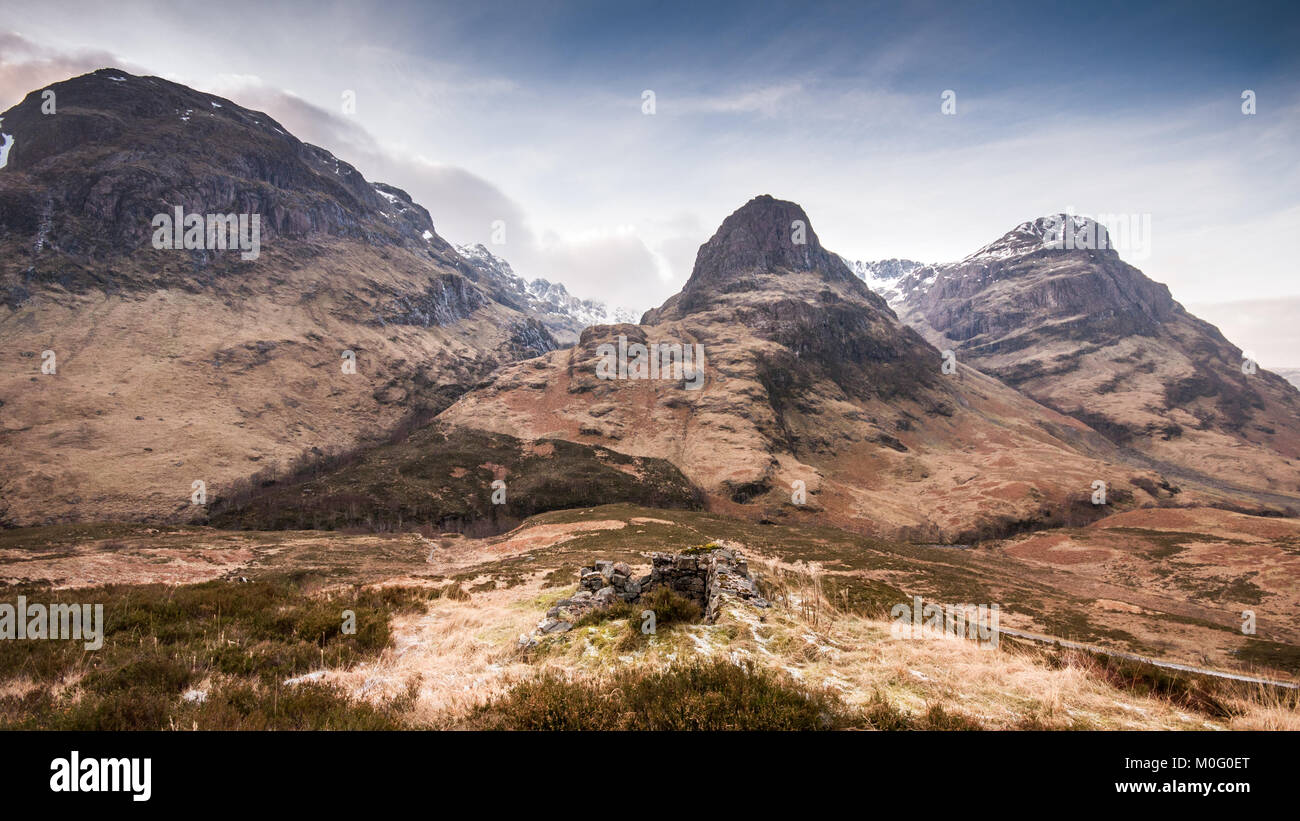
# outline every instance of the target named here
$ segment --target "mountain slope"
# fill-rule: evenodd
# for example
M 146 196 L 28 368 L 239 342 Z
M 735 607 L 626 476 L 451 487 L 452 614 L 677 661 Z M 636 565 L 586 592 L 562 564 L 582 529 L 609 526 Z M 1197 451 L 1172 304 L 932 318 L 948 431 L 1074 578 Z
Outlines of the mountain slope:
M 459 245 L 455 248 L 479 276 L 474 280 L 487 289 L 496 301 L 537 317 L 560 344 L 570 345 L 576 342 L 583 329 L 592 325 L 636 321 L 637 315 L 628 308 L 609 308 L 602 302 L 595 300 L 583 300 L 569 294 L 564 285 L 541 279 L 527 280 L 517 275 L 507 261 L 493 254 L 482 243 L 473 246 Z
M 1274 372 L 1281 376 L 1300 389 L 1300 368 L 1275 368 Z
M 13 138 L 0 179 L 0 339 L 10 361 L 0 381 L 0 521 L 25 524 L 88 519 L 170 518 L 203 515 L 190 490 L 200 480 L 213 495 L 236 479 L 307 453 L 349 448 L 415 413 L 435 413 L 501 363 L 552 350 L 557 343 L 534 317 L 497 302 L 471 279 L 472 269 L 435 232 L 427 212 L 400 189 L 374 182 L 322 149 L 300 142 L 266 115 L 168 81 L 106 69 L 56 84 L 57 114 L 42 114 L 39 90 L 2 115 L 0 130 Z M 210 235 L 197 234 L 203 248 L 156 248 L 156 215 L 172 215 L 178 206 L 184 214 L 258 216 L 261 236 L 256 255 L 212 247 Z M 41 372 L 50 355 L 54 373 Z
M 1083 424 L 1051 411 L 969 367 L 943 375 L 940 354 L 894 315 L 839 258 L 823 249 L 800 206 L 763 195 L 736 211 L 700 249 L 692 275 L 682 291 L 645 316 L 642 324 L 589 328 L 574 348 L 503 368 L 488 384 L 466 395 L 439 417 L 449 425 L 536 438 L 553 437 L 606 446 L 629 454 L 665 456 L 708 493 L 715 509 L 759 518 L 802 517 L 864 531 L 943 539 L 981 536 L 1048 521 L 1087 520 L 1101 514 L 1089 501 L 1094 480 L 1108 482 L 1111 506 L 1167 499 L 1174 493 L 1155 473 L 1117 466 L 1106 459 L 1115 449 Z M 621 335 L 626 343 L 701 344 L 707 362 L 703 387 L 690 390 L 689 373 L 678 379 L 604 379 L 598 370 Z M 797 220 L 807 226 L 806 244 L 794 244 L 791 226 Z M 807 505 L 792 504 L 795 481 L 806 483 Z
M 905 277 L 894 305 L 900 316 L 941 349 L 952 349 L 962 361 L 996 377 L 1046 405 L 1080 419 L 1167 474 L 1233 493 L 1243 489 L 1300 501 L 1300 392 L 1280 377 L 1261 369 L 1246 374 L 1242 352 L 1213 326 L 1188 313 L 1171 296 L 1168 289 L 1121 260 L 1106 238 L 1105 228 L 1076 217 L 1059 215 L 1027 222 L 959 263 L 924 267 Z M 1051 247 L 1068 219 L 1071 231 L 1097 230 L 1100 249 Z
M 916 270 L 925 267 L 924 263 L 904 259 L 893 258 L 877 261 L 857 261 L 843 260 L 858 277 L 874 292 L 880 295 L 892 306 L 902 295 L 898 289 L 907 276 Z

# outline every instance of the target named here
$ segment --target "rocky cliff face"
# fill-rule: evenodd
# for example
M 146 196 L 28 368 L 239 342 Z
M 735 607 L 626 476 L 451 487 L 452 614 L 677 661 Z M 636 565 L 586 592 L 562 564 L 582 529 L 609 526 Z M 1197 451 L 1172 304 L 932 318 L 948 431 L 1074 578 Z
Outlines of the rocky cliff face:
M 892 258 L 878 261 L 854 261 L 844 260 L 846 265 L 874 292 L 880 295 L 892 306 L 901 296 L 899 289 L 902 282 L 908 275 L 921 268 L 925 267 L 924 263 L 904 259 Z
M 762 368 L 782 395 L 814 369 L 853 396 L 887 399 L 901 397 L 917 399 L 939 387 L 938 354 L 916 334 L 898 322 L 884 300 L 858 279 L 839 257 L 823 248 L 805 212 L 796 204 L 765 195 L 755 198 L 726 219 L 712 238 L 701 247 L 693 273 L 681 292 L 644 316 L 644 324 L 651 325 L 697 317 L 745 328 L 750 334 L 778 345 L 783 354 Z M 791 226 L 804 226 L 799 236 Z
M 427 212 L 398 187 L 372 182 L 327 151 L 301 142 L 262 112 L 164 80 L 105 69 L 54 85 L 56 112 L 43 114 L 40 89 L 0 116 L 9 147 L 0 176 L 0 339 L 11 360 L 0 379 L 0 521 L 26 524 L 83 519 L 202 517 L 205 506 L 191 504 L 192 488 L 199 481 L 214 496 L 240 478 L 301 456 L 353 447 L 411 415 L 436 413 L 503 362 L 535 356 L 557 347 L 545 326 L 526 311 L 500 303 L 474 281 L 470 267 L 437 234 Z M 201 230 L 197 247 L 155 248 L 155 216 L 176 214 L 258 216 L 259 246 L 255 255 L 213 245 Z
M 1220 488 L 1243 487 L 1295 498 L 1300 491 L 1300 394 L 1280 377 L 1245 363 L 1242 352 L 1214 327 L 1186 312 L 1164 285 L 1152 281 L 1108 247 L 1104 226 L 1095 228 L 1098 248 L 1059 248 L 1049 229 L 1071 218 L 1059 215 L 1027 222 L 958 263 L 923 267 L 905 277 L 894 305 L 899 315 L 938 347 L 954 350 L 959 359 L 1017 388 L 1042 403 L 1083 420 L 1121 446 L 1135 450 L 1170 472 Z
M 725 302 L 727 294 L 771 288 L 783 277 L 812 273 L 825 282 L 838 284 L 857 297 L 884 308 L 884 302 L 857 279 L 841 259 L 823 248 L 803 209 L 794 203 L 775 199 L 769 195 L 760 195 L 728 217 L 710 240 L 701 246 L 690 278 L 680 293 L 666 301 L 664 305 L 646 315 L 645 322 L 651 324 L 706 310 L 712 304 Z
M 3 114 L 4 131 L 13 137 L 0 223 L 7 231 L 30 233 L 38 229 L 42 214 L 48 219 L 47 248 L 71 256 L 113 257 L 132 254 L 149 244 L 152 216 L 182 205 L 188 213 L 260 213 L 264 237 L 303 237 L 320 234 L 412 249 L 432 258 L 434 250 L 447 250 L 446 244 L 434 238 L 430 215 L 399 188 L 367 182 L 357 170 L 323 149 L 299 141 L 266 114 L 245 109 L 236 103 L 155 77 L 139 77 L 109 68 L 49 86 L 56 95 L 56 113 L 43 114 L 40 89 Z
M 475 281 L 487 290 L 496 301 L 537 317 L 561 345 L 574 344 L 584 329 L 593 325 L 635 322 L 638 316 L 628 308 L 608 308 L 605 303 L 595 300 L 583 300 L 571 295 L 563 285 L 542 279 L 527 280 L 516 274 L 508 262 L 492 253 L 482 244 L 471 246 L 457 246 L 456 249 L 472 269 Z
M 714 509 L 760 518 L 805 517 L 869 532 L 937 539 L 985 535 L 1040 522 L 1086 520 L 1099 514 L 1088 501 L 1094 480 L 1111 486 L 1111 506 L 1170 498 L 1176 491 L 1155 474 L 1110 463 L 1113 447 L 1088 427 L 1041 406 L 969 367 L 943 372 L 941 353 L 908 327 L 839 258 L 822 247 L 804 211 L 793 202 L 758 196 L 729 217 L 699 252 L 695 269 L 683 291 L 644 316 L 643 323 L 589 328 L 574 348 L 503 369 L 486 385 L 465 396 L 440 417 L 449 425 L 509 432 L 528 438 L 554 436 L 598 444 L 632 454 L 666 456 L 710 495 Z M 623 379 L 608 364 L 618 350 L 637 352 L 643 344 L 651 353 L 698 345 L 706 361 L 702 385 L 661 366 L 657 378 L 629 364 Z M 805 225 L 800 244 L 791 223 Z

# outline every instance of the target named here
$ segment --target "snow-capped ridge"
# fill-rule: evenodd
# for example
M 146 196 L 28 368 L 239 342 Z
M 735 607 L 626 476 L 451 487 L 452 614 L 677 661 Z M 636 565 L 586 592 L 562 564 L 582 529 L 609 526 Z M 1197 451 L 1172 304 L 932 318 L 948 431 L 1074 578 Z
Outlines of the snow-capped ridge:
M 1043 216 L 1021 223 L 998 239 L 986 245 L 964 258 L 962 262 L 986 260 L 1004 260 L 1042 250 L 1054 250 L 1089 249 L 1104 250 L 1110 247 L 1109 234 L 1105 225 L 1089 217 L 1065 212 Z
M 563 284 L 540 278 L 528 280 L 516 273 L 508 261 L 496 255 L 480 243 L 472 245 L 455 245 L 457 252 L 477 271 L 488 278 L 523 308 L 541 315 L 543 322 L 561 342 L 575 341 L 579 333 L 588 326 L 638 322 L 639 314 L 629 308 L 608 306 L 603 301 L 579 298 L 569 293 Z

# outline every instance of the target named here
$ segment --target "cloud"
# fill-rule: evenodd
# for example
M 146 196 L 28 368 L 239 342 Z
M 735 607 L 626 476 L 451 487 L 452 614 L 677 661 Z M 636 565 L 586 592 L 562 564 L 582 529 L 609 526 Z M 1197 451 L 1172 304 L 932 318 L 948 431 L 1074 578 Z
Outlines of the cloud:
M 660 303 L 675 291 L 660 275 L 660 263 L 641 237 L 628 231 L 608 235 L 574 239 L 559 239 L 549 234 L 535 256 L 536 264 L 548 272 L 547 279 L 561 279 L 570 290 L 580 295 L 598 294 L 608 304 L 641 310 Z
M 669 104 L 664 107 L 665 113 L 753 113 L 771 117 L 789 105 L 804 90 L 801 82 L 787 82 L 716 95 L 688 95 L 676 100 L 669 98 Z
M 106 67 L 120 68 L 133 74 L 146 72 L 108 51 L 89 49 L 60 51 L 40 45 L 15 32 L 0 32 L 0 111 L 6 110 L 24 99 L 28 93 L 56 82 Z
M 666 299 L 658 272 L 663 263 L 635 236 L 590 236 L 567 239 L 551 232 L 543 242 L 532 227 L 522 207 L 492 182 L 466 169 L 387 148 L 358 123 L 341 112 L 333 113 L 292 93 L 268 85 L 256 74 L 220 73 L 208 82 L 194 82 L 195 86 L 271 116 L 299 139 L 323 147 L 357 167 L 371 182 L 386 182 L 406 190 L 416 202 L 428 209 L 440 234 L 451 241 L 471 244 L 482 242 L 510 261 L 520 275 L 564 283 L 577 296 L 588 298 L 599 295 L 614 304 L 642 308 Z M 111 65 L 137 75 L 155 73 L 122 60 L 109 52 L 92 50 L 60 51 L 43 46 L 17 34 L 0 32 L 0 107 L 6 108 L 43 86 Z M 490 246 L 494 224 L 505 224 L 506 246 Z M 609 283 L 622 281 L 651 284 L 649 291 L 640 286 L 609 289 Z M 495 92 L 508 87 L 495 81 L 487 86 Z
M 522 275 L 564 282 L 575 294 L 650 307 L 688 277 L 699 245 L 727 214 L 760 192 L 803 204 L 827 247 L 852 258 L 908 257 L 929 261 L 958 259 L 1024 220 L 1073 206 L 1077 212 L 1152 214 L 1153 256 L 1134 262 L 1185 302 L 1212 303 L 1296 295 L 1287 228 L 1296 216 L 1297 92 L 1284 70 L 1288 31 L 1260 29 L 1225 12 L 1213 25 L 1155 17 L 1189 32 L 1168 42 L 1227 44 L 1236 49 L 1189 68 L 1158 40 L 1131 49 L 1131 26 L 1115 30 L 1084 11 L 1066 15 L 1092 37 L 1066 38 L 1072 69 L 1066 73 L 1040 51 L 1041 31 L 1030 16 L 918 15 L 910 7 L 876 11 L 865 30 L 856 8 L 657 8 L 629 27 L 626 10 L 604 14 L 572 2 L 504 13 L 490 3 L 378 12 L 368 4 L 337 6 L 305 19 L 291 9 L 259 9 L 265 24 L 236 40 L 190 29 L 187 15 L 166 10 L 141 25 L 125 23 L 90 5 L 30 35 L 50 44 L 106 43 L 183 81 L 266 111 L 294 133 L 356 165 L 369 178 L 400 186 L 430 210 L 440 234 L 455 242 L 489 242 L 493 221 L 506 222 L 508 243 L 498 249 Z M 0 77 L 45 60 L 45 75 L 17 80 L 18 96 L 51 80 L 120 60 L 68 47 L 60 54 L 13 37 L 0 41 Z M 1242 117 L 1238 95 L 1245 86 L 1259 89 L 1259 115 Z M 356 89 L 361 119 L 341 115 L 340 90 Z M 958 91 L 958 116 L 941 116 L 939 94 L 946 87 Z M 641 115 L 641 90 L 656 90 L 658 115 Z M 303 36 L 284 40 L 271 34 L 300 21 Z
M 582 298 L 596 297 L 616 305 L 642 309 L 658 304 L 676 291 L 660 276 L 665 264 L 638 235 L 628 230 L 598 231 L 566 236 L 550 230 L 540 237 L 520 205 L 490 181 L 466 169 L 436 162 L 384 147 L 371 134 L 346 115 L 325 110 L 290 93 L 266 86 L 255 78 L 226 75 L 215 86 L 205 89 L 272 116 L 299 139 L 324 147 L 358 168 L 368 180 L 385 182 L 404 189 L 431 214 L 436 229 L 445 239 L 465 244 L 481 243 L 511 263 L 517 274 L 530 279 L 541 278 L 563 283 L 570 292 Z M 494 225 L 503 225 L 505 244 L 494 244 Z
M 1300 367 L 1300 325 L 1296 320 L 1300 315 L 1300 296 L 1291 298 L 1192 304 L 1185 306 L 1192 313 L 1218 327 L 1228 339 L 1266 368 Z

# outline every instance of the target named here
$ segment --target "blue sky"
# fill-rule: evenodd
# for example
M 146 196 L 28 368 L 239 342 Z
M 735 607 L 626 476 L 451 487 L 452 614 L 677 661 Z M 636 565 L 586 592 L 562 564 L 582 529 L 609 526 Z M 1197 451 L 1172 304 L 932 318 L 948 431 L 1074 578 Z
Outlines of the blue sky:
M 826 246 L 851 258 L 909 257 L 931 262 L 958 259 L 1025 220 L 1054 211 L 1151 215 L 1151 251 L 1132 261 L 1270 366 L 1299 365 L 1300 285 L 1292 246 L 1300 216 L 1300 15 L 1294 4 L 1092 3 L 479 3 L 201 4 L 188 2 L 104 4 L 1 0 L 0 109 L 44 83 L 107 64 L 168 77 L 265 110 L 299 134 L 353 162 L 369 177 L 404 187 L 429 209 L 441 234 L 456 242 L 488 241 L 494 220 L 507 223 L 506 245 L 493 247 L 525 276 L 561 280 L 575 292 L 643 310 L 676 291 L 688 275 L 695 251 L 728 213 L 758 193 L 800 201 Z M 956 115 L 939 112 L 944 90 L 956 92 Z M 1255 91 L 1257 114 L 1243 115 L 1240 94 Z M 341 111 L 341 91 L 356 91 L 356 114 Z M 642 114 L 642 91 L 656 92 L 656 114 Z

